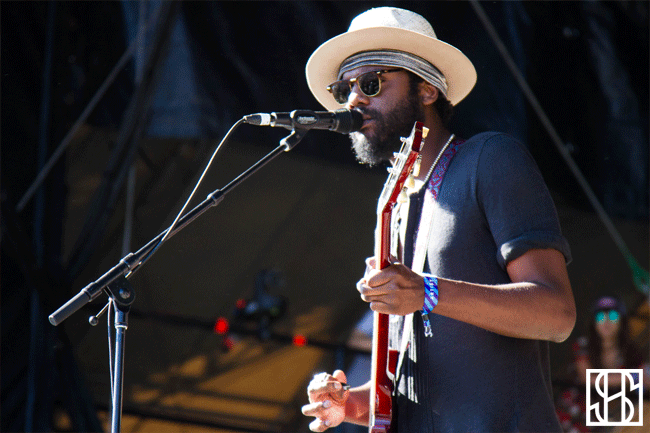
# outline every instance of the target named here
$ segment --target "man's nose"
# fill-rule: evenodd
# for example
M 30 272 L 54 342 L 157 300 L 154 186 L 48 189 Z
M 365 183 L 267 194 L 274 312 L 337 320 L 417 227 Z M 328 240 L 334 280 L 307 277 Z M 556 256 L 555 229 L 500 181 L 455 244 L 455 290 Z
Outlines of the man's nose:
M 369 97 L 359 90 L 357 82 L 355 83 L 352 88 L 346 104 L 346 108 L 351 109 L 359 106 L 360 105 L 367 105 L 369 101 Z

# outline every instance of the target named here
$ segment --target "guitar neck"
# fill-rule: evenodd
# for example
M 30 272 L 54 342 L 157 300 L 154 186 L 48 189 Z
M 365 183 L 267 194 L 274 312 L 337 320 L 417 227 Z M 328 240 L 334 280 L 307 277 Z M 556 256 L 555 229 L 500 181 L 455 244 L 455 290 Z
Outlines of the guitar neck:
M 389 170 L 390 174 L 379 200 L 375 245 L 376 268 L 381 270 L 391 265 L 392 218 L 394 209 L 408 177 L 413 173 L 423 141 L 427 134 L 427 130 L 421 122 L 416 122 L 410 135 L 407 139 L 403 139 L 402 149 L 395 155 L 394 166 Z M 389 351 L 389 315 L 374 312 L 374 321 L 370 399 L 370 410 L 369 433 L 387 433 L 392 431 L 391 423 L 392 419 L 392 392 L 393 384 L 389 372 L 394 375 L 397 361 L 397 351 Z

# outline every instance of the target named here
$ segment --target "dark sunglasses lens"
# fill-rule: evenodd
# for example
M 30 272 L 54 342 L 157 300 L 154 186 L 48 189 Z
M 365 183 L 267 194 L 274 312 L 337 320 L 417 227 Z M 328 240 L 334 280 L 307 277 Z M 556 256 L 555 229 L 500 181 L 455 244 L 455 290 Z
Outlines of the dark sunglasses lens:
M 363 94 L 369 97 L 375 96 L 379 93 L 381 86 L 380 78 L 377 72 L 369 72 L 364 74 L 363 74 L 356 78 L 357 85 Z M 331 84 L 328 89 L 332 94 L 334 98 L 338 103 L 343 104 L 347 103 L 351 90 L 351 83 L 347 80 L 342 80 Z
M 350 87 L 348 81 L 339 81 L 330 85 L 330 90 L 334 98 L 338 103 L 343 104 L 347 103 L 348 98 L 350 93 Z
M 376 72 L 369 72 L 358 77 L 357 81 L 360 89 L 365 95 L 370 97 L 375 96 L 379 93 L 380 89 L 380 78 Z

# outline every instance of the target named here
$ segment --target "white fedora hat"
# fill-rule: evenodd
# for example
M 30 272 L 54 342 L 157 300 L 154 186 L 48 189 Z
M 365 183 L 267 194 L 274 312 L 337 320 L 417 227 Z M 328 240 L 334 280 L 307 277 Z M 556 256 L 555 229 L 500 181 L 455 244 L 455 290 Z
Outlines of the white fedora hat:
M 344 60 L 354 54 L 366 51 L 385 50 L 395 50 L 413 54 L 431 63 L 443 74 L 447 82 L 447 95 L 450 102 L 455 105 L 469 94 L 477 79 L 476 71 L 472 63 L 460 50 L 438 39 L 430 23 L 420 15 L 407 10 L 391 7 L 381 7 L 368 10 L 354 18 L 347 32 L 330 39 L 318 47 L 310 57 L 306 65 L 306 73 L 308 86 L 315 97 L 327 110 L 334 110 L 341 107 L 325 87 L 338 79 L 339 69 Z

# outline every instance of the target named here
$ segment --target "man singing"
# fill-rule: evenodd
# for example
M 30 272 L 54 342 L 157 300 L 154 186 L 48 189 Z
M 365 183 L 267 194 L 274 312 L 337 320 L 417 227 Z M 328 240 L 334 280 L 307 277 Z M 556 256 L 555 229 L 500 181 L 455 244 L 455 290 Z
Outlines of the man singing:
M 352 145 L 359 160 L 370 165 L 389 160 L 401 145 L 399 137 L 408 136 L 416 120 L 430 129 L 421 153 L 422 161 L 415 192 L 411 193 L 399 261 L 382 270 L 374 270 L 374 259 L 368 259 L 366 275 L 356 284 L 362 298 L 376 312 L 393 315 L 390 329 L 407 342 L 393 397 L 393 424 L 399 432 L 468 432 L 561 431 L 554 409 L 549 366 L 549 341 L 562 342 L 571 334 L 575 321 L 575 304 L 565 264 L 570 260 L 570 250 L 561 232 L 555 207 L 536 164 L 525 148 L 508 135 L 490 131 L 465 139 L 455 136 L 447 127 L 453 107 L 470 92 L 476 81 L 476 71 L 470 60 L 456 48 L 438 39 L 431 26 L 422 16 L 403 9 L 385 7 L 368 10 L 355 18 L 346 33 L 330 39 L 315 50 L 306 66 L 308 85 L 316 98 L 328 111 L 343 107 L 360 112 L 365 120 L 359 132 L 351 133 Z M 302 408 L 304 415 L 316 417 L 309 429 L 321 432 L 344 421 L 368 426 L 370 384 L 347 390 L 344 372 L 317 375 L 308 386 L 310 403 Z

